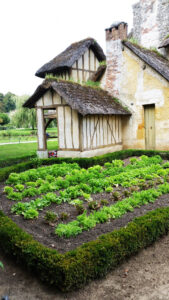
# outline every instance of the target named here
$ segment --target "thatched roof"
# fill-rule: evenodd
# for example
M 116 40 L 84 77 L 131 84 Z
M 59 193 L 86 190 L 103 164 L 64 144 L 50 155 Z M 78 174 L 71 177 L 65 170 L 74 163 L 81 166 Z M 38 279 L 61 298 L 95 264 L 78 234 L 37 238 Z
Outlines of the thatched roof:
M 167 38 L 162 42 L 158 48 L 161 49 L 159 48 L 164 48 L 168 46 L 169 46 L 169 37 Z
M 77 110 L 80 114 L 85 115 L 105 114 L 107 115 L 111 114 L 120 115 L 131 115 L 131 113 L 119 103 L 117 99 L 113 98 L 108 92 L 99 88 L 94 88 L 87 86 L 83 86 L 79 84 L 70 81 L 58 80 L 45 80 L 37 89 L 33 95 L 25 102 L 23 106 L 26 107 L 31 108 L 35 107 L 35 103 L 43 96 L 48 89 L 53 90 L 59 94 L 66 102 L 72 109 Z
M 77 60 L 85 53 L 87 49 L 91 48 L 99 61 L 102 61 L 106 59 L 105 55 L 102 49 L 98 43 L 92 38 L 88 38 L 72 44 L 66 49 L 61 53 L 50 61 L 42 66 L 36 73 L 35 75 L 42 78 L 45 78 L 45 75 L 51 73 L 55 75 L 64 70 L 66 70 L 70 69 L 75 62 Z
M 140 58 L 147 64 L 150 66 L 160 74 L 166 79 L 169 81 L 169 61 L 155 52 L 154 51 L 143 48 L 142 47 L 127 41 L 124 41 L 123 44 L 127 47 Z

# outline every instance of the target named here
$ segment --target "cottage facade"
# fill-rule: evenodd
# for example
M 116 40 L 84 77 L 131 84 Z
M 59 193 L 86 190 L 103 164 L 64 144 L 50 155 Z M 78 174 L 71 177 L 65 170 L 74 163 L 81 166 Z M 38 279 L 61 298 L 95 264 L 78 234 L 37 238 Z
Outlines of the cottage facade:
M 134 7 L 134 27 L 132 39 L 134 42 L 127 41 L 127 24 L 124 22 L 117 23 L 106 29 L 107 63 L 107 68 L 105 76 L 105 83 L 104 88 L 127 105 L 132 114 L 130 119 L 123 119 L 122 127 L 123 129 L 123 148 L 126 149 L 130 148 L 145 149 L 169 150 L 169 59 L 168 54 L 169 44 L 165 38 L 169 32 L 169 2 L 164 0 L 140 0 Z M 157 45 L 163 56 L 154 49 Z
M 88 157 L 119 150 L 132 148 L 145 149 L 169 150 L 169 29 L 169 0 L 141 0 L 133 6 L 134 28 L 131 35 L 132 39 L 128 39 L 127 22 L 116 22 L 106 29 L 106 57 L 101 48 L 95 40 L 90 38 L 71 45 L 65 51 L 43 66 L 36 72 L 36 76 L 43 78 L 49 73 L 60 78 L 47 80 L 42 83 L 23 106 L 37 109 L 38 144 L 38 157 L 47 157 L 46 136 L 45 131 L 52 119 L 56 117 L 58 124 L 58 156 L 65 157 Z M 102 90 L 84 86 L 83 82 L 89 81 L 100 81 Z M 163 56 L 159 55 L 152 47 L 157 47 Z M 102 62 L 106 59 L 107 68 Z

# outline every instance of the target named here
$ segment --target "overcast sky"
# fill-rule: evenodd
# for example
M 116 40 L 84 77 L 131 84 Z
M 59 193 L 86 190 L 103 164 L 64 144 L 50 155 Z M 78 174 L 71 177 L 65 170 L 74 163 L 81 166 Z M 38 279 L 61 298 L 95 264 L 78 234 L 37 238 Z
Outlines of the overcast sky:
M 42 80 L 34 75 L 37 70 L 44 64 L 61 52 L 72 43 L 88 37 L 93 37 L 102 47 L 105 52 L 105 28 L 109 27 L 114 21 L 126 21 L 129 25 L 129 31 L 132 26 L 132 5 L 138 0 L 46 0 L 0 0 L 0 10 L 1 14 L 0 21 L 0 39 L 1 43 L 0 58 L 0 92 L 5 93 L 9 91 L 19 95 L 27 94 L 31 95 Z

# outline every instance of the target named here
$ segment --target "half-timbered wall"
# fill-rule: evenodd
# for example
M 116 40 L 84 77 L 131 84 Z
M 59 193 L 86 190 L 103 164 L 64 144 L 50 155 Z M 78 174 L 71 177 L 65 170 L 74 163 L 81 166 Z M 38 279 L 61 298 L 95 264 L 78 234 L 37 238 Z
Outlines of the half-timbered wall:
M 79 150 L 79 120 L 77 111 L 73 110 L 68 106 L 59 106 L 57 109 L 58 130 L 58 137 L 59 149 L 62 150 Z
M 53 109 L 53 114 L 55 114 L 57 119 L 58 129 L 58 142 L 60 150 L 79 150 L 79 119 L 77 111 L 71 109 L 66 103 L 64 99 L 54 92 L 48 91 L 38 100 L 36 104 L 37 112 L 37 122 L 38 132 L 39 150 L 44 150 L 46 141 L 44 132 L 45 132 L 44 110 L 51 114 Z
M 83 146 L 83 150 L 87 150 L 101 148 L 106 147 L 111 145 L 120 144 L 122 143 L 121 128 L 121 116 L 113 115 L 109 116 L 105 115 L 105 116 L 101 115 L 97 115 L 95 116 L 87 116 L 82 119 L 82 128 Z
M 99 62 L 93 51 L 90 49 L 88 49 L 73 65 L 71 70 L 71 74 L 70 76 L 76 81 L 82 82 L 83 81 L 87 81 L 92 74 L 97 70 L 99 66 Z

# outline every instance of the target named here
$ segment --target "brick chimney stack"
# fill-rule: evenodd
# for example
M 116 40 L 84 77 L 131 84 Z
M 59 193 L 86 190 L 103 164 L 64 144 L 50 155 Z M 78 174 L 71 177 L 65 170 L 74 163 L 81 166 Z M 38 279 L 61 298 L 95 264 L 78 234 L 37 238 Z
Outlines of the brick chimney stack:
M 117 22 L 112 24 L 109 28 L 105 29 L 106 33 L 106 54 L 107 60 L 106 79 L 104 88 L 108 90 L 113 96 L 118 97 L 120 92 L 121 73 L 123 61 L 122 48 L 123 48 L 122 44 L 122 40 L 127 39 L 127 31 L 128 27 L 127 23 L 123 22 Z

